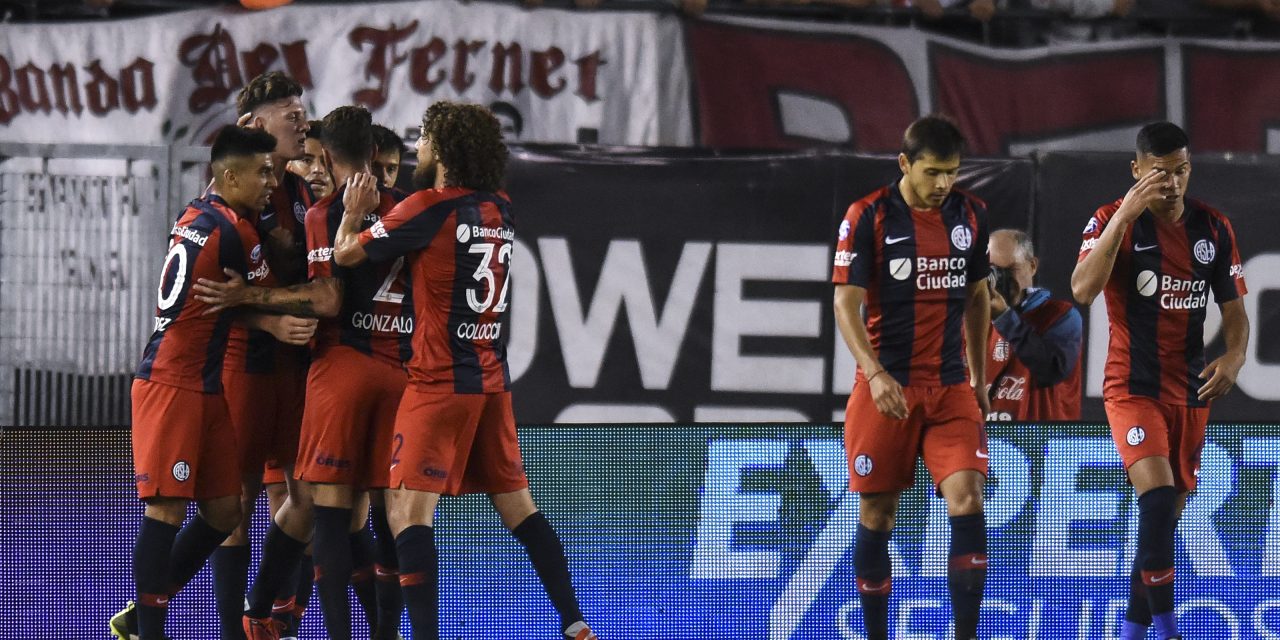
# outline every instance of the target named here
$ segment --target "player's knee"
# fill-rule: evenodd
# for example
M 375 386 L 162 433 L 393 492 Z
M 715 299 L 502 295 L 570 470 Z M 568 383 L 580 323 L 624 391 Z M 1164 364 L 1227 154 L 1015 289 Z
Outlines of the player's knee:
M 860 521 L 863 526 L 874 531 L 889 531 L 893 529 L 896 519 L 897 496 L 892 494 L 863 494 L 860 499 Z
M 975 514 L 983 511 L 983 495 L 981 491 L 959 491 L 954 494 L 946 498 L 948 506 L 948 514 L 951 516 L 959 516 Z
M 144 513 L 145 517 L 175 526 L 180 526 L 185 518 L 188 501 L 182 499 L 168 498 L 155 498 L 147 501 Z
M 220 531 L 232 532 L 238 528 L 243 520 L 243 512 L 238 500 L 216 500 L 201 506 L 201 515 L 210 526 Z

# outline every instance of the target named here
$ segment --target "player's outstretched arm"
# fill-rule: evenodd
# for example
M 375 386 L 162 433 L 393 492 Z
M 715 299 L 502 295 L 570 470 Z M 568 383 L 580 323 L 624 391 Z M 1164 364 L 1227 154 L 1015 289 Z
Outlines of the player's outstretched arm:
M 1239 372 L 1245 361 L 1250 329 L 1242 297 L 1221 304 L 1223 334 L 1226 344 L 1226 353 L 1209 363 L 1198 377 L 1207 381 L 1198 391 L 1198 398 L 1204 402 L 1224 395 L 1235 385 Z
M 866 290 L 856 285 L 837 285 L 835 289 L 834 308 L 837 325 L 848 347 L 861 368 L 868 382 L 873 400 L 878 410 L 885 416 L 901 420 L 907 418 L 907 407 L 901 386 L 881 365 L 871 343 L 861 312 Z
M 986 375 L 985 371 L 987 354 L 988 336 L 991 324 L 989 291 L 987 278 L 967 283 L 967 300 L 964 318 L 965 347 L 970 377 L 970 385 L 974 390 L 975 396 L 984 416 L 990 413 L 990 402 L 986 392 Z
M 1125 233 L 1131 224 L 1153 203 L 1162 198 L 1162 188 L 1167 176 L 1166 172 L 1154 167 L 1150 172 L 1140 178 L 1126 194 L 1121 204 L 1103 230 L 1094 248 L 1076 265 L 1071 278 L 1072 295 L 1078 304 L 1090 305 L 1104 287 L 1111 274 Z
M 376 180 L 371 174 L 358 173 L 348 178 L 343 198 L 344 214 L 334 239 L 334 262 L 343 267 L 354 267 L 366 261 L 369 257 L 359 241 L 361 222 L 364 216 L 376 208 L 380 199 Z
M 307 344 L 314 334 L 319 322 L 314 318 L 305 318 L 288 315 L 273 315 L 262 313 L 249 313 L 241 317 L 246 326 L 268 332 L 280 342 L 296 346 L 303 346 Z
M 309 282 L 282 288 L 248 286 L 238 273 L 230 269 L 223 269 L 228 276 L 228 281 L 220 282 L 202 278 L 193 286 L 197 299 L 211 306 L 204 314 L 216 313 L 225 309 L 240 306 L 250 306 L 263 311 L 312 317 L 335 317 L 339 312 L 342 296 L 342 282 L 335 278 L 317 278 Z

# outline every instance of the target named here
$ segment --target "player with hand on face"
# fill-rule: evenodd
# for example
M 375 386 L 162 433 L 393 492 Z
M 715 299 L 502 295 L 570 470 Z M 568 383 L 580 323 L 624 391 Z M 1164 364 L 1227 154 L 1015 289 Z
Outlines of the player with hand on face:
M 347 268 L 404 257 L 412 286 L 414 314 L 413 355 L 409 363 L 409 380 L 397 414 L 386 506 L 400 564 L 400 580 L 416 637 L 435 638 L 439 633 L 437 552 L 434 539 L 434 513 L 441 494 L 487 493 L 502 521 L 524 547 L 559 616 L 563 635 L 578 640 L 596 638 L 582 616 L 560 539 L 532 500 L 520 453 L 512 408 L 506 355 L 510 268 L 514 246 L 514 221 L 510 200 L 501 188 L 507 155 L 496 118 L 482 106 L 437 102 L 426 111 L 422 124 L 415 183 L 430 177 L 431 186 L 410 196 L 369 228 L 363 228 L 362 218 L 376 207 L 379 195 L 371 182 L 352 177 L 346 190 L 364 193 L 359 204 L 349 204 L 335 236 L 334 263 Z
M 292 475 L 303 408 L 308 357 L 307 349 L 276 345 L 260 332 L 234 329 L 229 342 L 223 376 L 232 423 L 236 431 L 242 478 L 242 509 L 246 515 L 242 523 L 212 558 L 214 586 L 223 640 L 241 640 L 243 606 L 250 560 L 248 526 L 256 500 L 265 484 L 273 515 L 283 504 Z M 271 155 L 275 180 L 267 205 L 249 217 L 264 242 L 265 256 L 278 283 L 289 286 L 301 283 L 305 276 L 305 213 L 314 200 L 305 179 L 286 170 L 287 163 L 304 157 L 309 125 L 301 99 L 303 86 L 281 71 L 270 71 L 253 78 L 237 96 L 238 125 L 271 133 L 278 142 Z M 309 580 L 301 576 L 305 591 L 310 592 Z
M 1130 598 L 1121 640 L 1144 638 L 1153 621 L 1160 639 L 1179 638 L 1174 610 L 1175 530 L 1189 492 L 1196 486 L 1211 400 L 1229 392 L 1244 363 L 1250 328 L 1242 299 L 1247 291 L 1234 233 L 1227 217 L 1185 194 L 1191 173 L 1188 136 L 1181 128 L 1167 121 L 1145 125 L 1136 136 L 1136 156 L 1130 167 L 1135 183 L 1123 198 L 1099 208 L 1086 225 L 1077 264 L 1071 278 L 1075 301 L 1088 305 L 1102 292 L 1108 313 L 1110 337 L 1103 387 L 1104 404 L 1113 438 L 1137 498 L 1139 513 L 1137 551 L 1130 579 Z M 1206 364 L 1203 333 L 1210 291 L 1220 309 L 1227 352 Z
M 406 381 L 404 362 L 410 357 L 413 314 L 402 261 L 365 264 L 349 269 L 332 265 L 333 239 L 348 203 L 362 191 L 346 188 L 349 179 L 374 184 L 369 165 L 375 154 L 369 111 L 351 106 L 338 108 L 325 117 L 322 161 L 344 185 L 308 211 L 307 226 L 311 282 L 282 289 L 247 287 L 242 279 L 224 283 L 202 280 L 195 286 L 203 301 L 218 307 L 245 305 L 271 311 L 322 316 L 308 381 L 307 396 L 297 463 L 297 491 L 276 515 L 264 549 L 263 563 L 245 614 L 249 638 L 272 637 L 271 607 L 285 588 L 307 542 L 313 540 L 317 580 L 328 637 L 338 639 L 352 637 L 347 591 L 354 572 L 374 573 L 372 556 L 377 556 L 377 608 L 370 620 L 374 639 L 396 640 L 403 605 L 399 590 L 394 540 L 387 526 L 381 491 L 387 487 L 395 415 Z M 368 554 L 370 567 L 361 566 L 359 538 L 369 505 L 360 498 L 371 489 L 375 506 L 373 521 L 378 534 L 376 552 Z M 363 227 L 371 227 L 398 202 L 390 190 L 380 189 L 376 208 L 361 219 Z M 357 534 L 349 536 L 352 520 Z

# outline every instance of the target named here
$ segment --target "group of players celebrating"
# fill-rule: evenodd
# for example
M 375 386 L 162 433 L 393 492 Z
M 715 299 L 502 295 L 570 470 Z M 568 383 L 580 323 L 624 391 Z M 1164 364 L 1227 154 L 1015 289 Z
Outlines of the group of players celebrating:
M 962 133 L 947 119 L 928 115 L 907 128 L 899 161 L 902 178 L 851 205 L 839 228 L 833 271 L 836 324 L 859 366 L 843 427 L 851 489 L 860 493 L 860 518 L 853 560 L 867 638 L 887 640 L 891 569 L 888 545 L 901 492 L 912 484 L 916 459 L 921 457 L 949 511 L 951 529 L 948 581 L 957 640 L 976 638 L 988 564 L 983 499 L 988 461 L 983 415 L 990 411 L 986 366 L 992 296 L 999 295 L 987 278 L 990 268 L 985 203 L 954 187 L 964 145 Z M 1144 639 L 1153 624 L 1160 639 L 1179 638 L 1173 604 L 1175 528 L 1189 491 L 1195 488 L 1211 400 L 1230 391 L 1244 362 L 1249 328 L 1242 297 L 1247 292 L 1234 234 L 1227 217 L 1185 194 L 1191 171 L 1188 137 L 1176 124 L 1158 121 L 1139 130 L 1131 169 L 1135 184 L 1121 199 L 1099 208 L 1087 222 L 1071 284 L 1076 303 L 1089 304 L 1103 292 L 1111 330 L 1103 393 L 1112 436 L 1138 500 L 1138 537 L 1122 640 Z M 1203 333 L 1209 291 L 1221 309 L 1226 353 L 1206 364 Z
M 163 638 L 167 604 L 211 557 L 222 640 L 294 638 L 315 583 L 329 638 L 352 637 L 348 587 L 356 592 L 374 639 L 395 639 L 406 607 L 417 638 L 438 638 L 438 574 L 433 517 L 440 495 L 488 493 L 503 523 L 524 546 L 569 639 L 595 638 L 578 605 L 562 544 L 531 498 L 516 436 L 506 359 L 506 327 L 514 231 L 511 203 L 501 186 L 507 154 L 497 119 L 484 107 L 441 102 L 426 109 L 417 145 L 416 193 L 394 190 L 401 143 L 358 106 L 338 107 L 317 123 L 308 123 L 298 83 L 276 71 L 250 81 L 238 97 L 239 122 L 219 130 L 210 153 L 213 182 L 177 218 L 163 265 L 155 322 L 132 388 L 135 483 L 146 506 L 132 561 L 138 598 L 110 621 L 120 640 Z M 839 228 L 833 272 L 837 326 L 859 365 L 843 428 L 851 489 L 862 494 L 854 563 L 867 636 L 887 639 L 891 570 L 888 545 L 901 492 L 911 485 L 917 458 L 922 458 L 950 515 L 949 586 L 958 640 L 976 638 L 988 563 L 983 498 L 988 462 L 983 416 L 990 411 L 986 371 L 991 293 L 986 204 L 954 187 L 964 146 L 963 134 L 946 118 L 927 116 L 908 127 L 899 159 L 902 178 L 851 205 Z M 1210 401 L 1230 390 L 1244 361 L 1249 328 L 1241 297 L 1247 292 L 1231 225 L 1220 213 L 1185 195 L 1191 168 L 1186 134 L 1172 123 L 1146 125 L 1138 134 L 1133 189 L 1089 219 L 1071 285 L 1077 302 L 1087 305 L 1103 292 L 1111 323 L 1103 398 L 1113 436 L 1139 501 L 1139 533 L 1123 639 L 1144 638 L 1153 622 L 1161 639 L 1178 638 L 1173 604 L 1174 530 L 1188 492 L 1195 487 Z M 249 554 L 246 522 L 265 481 L 273 515 L 252 589 L 246 595 Z M 1202 332 L 1208 290 L 1221 308 L 1227 353 L 1206 365 Z M 1200 304 L 1172 304 L 1164 291 L 1201 293 Z M 190 501 L 198 504 L 197 516 L 183 525 Z
M 329 639 L 353 637 L 348 588 L 354 589 L 374 639 L 396 639 L 405 608 L 417 639 L 439 637 L 438 562 L 432 519 L 441 494 L 487 493 L 504 524 L 523 545 L 559 617 L 565 638 L 596 639 L 580 609 L 559 538 L 531 498 L 517 441 L 506 355 L 506 327 L 514 227 L 511 202 L 501 187 L 507 156 L 498 120 L 484 107 L 439 101 L 422 116 L 413 195 L 393 189 L 402 146 L 397 136 L 373 124 L 367 109 L 339 106 L 317 123 L 307 121 L 300 84 L 281 72 L 267 72 L 246 85 L 236 101 L 240 119 L 217 132 L 210 154 L 212 183 L 175 221 L 160 280 L 154 330 L 145 348 L 132 389 L 135 484 L 146 507 L 132 556 L 137 598 L 109 622 L 112 633 L 123 640 L 162 640 L 169 601 L 210 561 L 222 639 L 256 640 L 294 637 L 315 585 Z M 273 515 L 251 590 L 247 521 L 265 482 Z M 192 500 L 198 513 L 183 525 Z

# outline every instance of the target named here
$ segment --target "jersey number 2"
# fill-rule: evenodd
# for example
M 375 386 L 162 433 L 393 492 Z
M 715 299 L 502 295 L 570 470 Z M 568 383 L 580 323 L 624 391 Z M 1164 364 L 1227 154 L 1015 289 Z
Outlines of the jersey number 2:
M 404 257 L 402 256 L 394 261 L 387 276 L 371 300 L 379 302 L 383 302 L 395 304 L 403 304 L 404 293 L 391 293 L 391 288 L 404 265 Z

